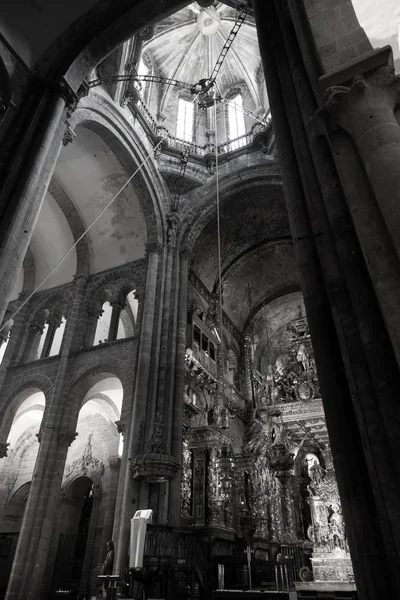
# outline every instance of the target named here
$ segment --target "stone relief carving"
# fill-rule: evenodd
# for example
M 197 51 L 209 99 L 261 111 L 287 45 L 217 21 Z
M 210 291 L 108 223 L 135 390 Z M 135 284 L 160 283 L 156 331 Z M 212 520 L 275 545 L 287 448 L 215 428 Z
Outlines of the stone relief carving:
M 190 517 L 192 513 L 192 455 L 189 442 L 190 438 L 190 433 L 189 428 L 185 427 L 184 430 L 183 440 L 182 457 L 181 493 L 181 515 Z
M 98 472 L 100 476 L 103 476 L 105 469 L 103 462 L 93 456 L 92 442 L 93 438 L 92 432 L 89 436 L 82 456 L 77 459 L 70 464 L 66 466 L 64 474 L 65 480 L 78 472 L 83 475 L 86 474 L 92 470 Z
M 161 411 L 158 411 L 155 416 L 153 424 L 153 433 L 150 440 L 148 446 L 151 453 L 163 453 L 163 417 Z

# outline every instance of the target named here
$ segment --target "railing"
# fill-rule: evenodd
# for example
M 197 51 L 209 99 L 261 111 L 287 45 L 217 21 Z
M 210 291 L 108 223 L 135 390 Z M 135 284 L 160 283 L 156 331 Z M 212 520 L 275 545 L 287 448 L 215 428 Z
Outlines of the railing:
M 229 398 L 235 402 L 238 406 L 244 409 L 245 409 L 246 405 L 245 399 L 244 398 L 241 394 L 234 386 L 234 385 L 229 382 L 225 379 L 224 382 L 224 392 L 225 396 Z
M 145 104 L 139 99 L 135 106 L 138 119 L 142 126 L 147 126 L 150 131 L 146 132 L 151 134 L 154 142 L 160 137 L 165 136 L 169 148 L 184 153 L 201 158 L 203 158 L 209 154 L 215 153 L 215 148 L 214 144 L 206 144 L 203 146 L 171 135 L 165 127 L 158 125 Z M 265 132 L 269 136 L 272 132 L 272 122 L 269 114 L 265 124 L 258 122 L 255 123 L 250 131 L 236 138 L 224 142 L 217 147 L 218 156 L 223 156 L 227 154 L 238 150 L 253 143 L 258 135 Z
M 168 142 L 171 147 L 175 148 L 184 152 L 188 152 L 195 155 L 203 157 L 205 155 L 205 151 L 204 147 L 189 141 L 181 139 L 171 135 L 168 135 Z
M 157 132 L 158 127 L 157 123 L 144 103 L 140 100 L 139 100 L 137 104 L 137 108 L 138 107 L 141 114 L 147 124 L 156 136 Z
M 251 144 L 253 141 L 253 136 L 252 132 L 248 132 L 236 138 L 227 141 L 218 146 L 218 154 L 224 154 L 232 151 L 237 150 L 242 147 Z

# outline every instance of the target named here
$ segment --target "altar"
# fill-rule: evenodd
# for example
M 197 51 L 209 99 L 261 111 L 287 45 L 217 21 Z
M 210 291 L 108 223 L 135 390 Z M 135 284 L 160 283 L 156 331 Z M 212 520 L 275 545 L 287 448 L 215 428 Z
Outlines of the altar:
M 297 593 L 293 591 L 286 592 L 280 591 L 258 590 L 249 590 L 245 591 L 239 590 L 217 590 L 212 593 L 212 599 L 215 600 L 297 600 Z

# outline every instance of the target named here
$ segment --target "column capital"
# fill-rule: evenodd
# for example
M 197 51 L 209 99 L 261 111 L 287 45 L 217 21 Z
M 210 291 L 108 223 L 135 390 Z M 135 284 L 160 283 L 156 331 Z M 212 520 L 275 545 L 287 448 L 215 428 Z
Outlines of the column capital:
M 68 431 L 60 431 L 58 435 L 59 444 L 64 445 L 70 446 L 76 438 L 78 436 L 78 432 Z
M 119 420 L 115 421 L 115 423 L 116 426 L 119 434 L 122 434 L 124 437 L 126 430 L 126 421 L 124 420 Z
M 74 131 L 71 127 L 69 123 L 67 121 L 66 129 L 62 139 L 63 146 L 67 146 L 69 143 L 73 143 L 74 139 L 76 135 Z
M 53 435 L 57 437 L 59 445 L 63 445 L 70 446 L 77 436 L 79 434 L 76 432 L 65 430 L 58 431 L 52 428 L 46 427 L 42 427 L 36 435 L 38 439 L 39 443 L 42 443 L 44 436 L 48 435 L 51 436 Z
M 64 100 L 67 107 L 70 111 L 74 111 L 79 100 L 78 96 L 72 89 L 65 79 L 61 77 L 61 79 L 50 83 L 50 87 L 53 94 L 60 96 Z
M 109 465 L 111 469 L 111 470 L 115 470 L 119 469 L 121 462 L 121 460 L 119 456 L 110 456 L 109 459 Z
M 163 249 L 162 244 L 157 241 L 158 242 L 154 242 L 146 243 L 146 255 L 152 254 L 156 254 L 160 255 L 161 254 Z
M 0 442 L 0 458 L 6 458 L 8 455 L 8 448 L 10 444 L 8 443 Z
M 166 235 L 167 241 L 168 246 L 172 247 L 176 246 L 177 239 L 180 220 L 179 213 L 176 211 L 172 211 L 166 216 L 167 226 L 167 231 Z
M 396 75 L 393 67 L 390 48 L 385 48 L 374 52 L 363 59 L 356 61 L 333 73 L 322 76 L 319 81 L 324 94 L 322 100 L 322 106 L 317 112 L 317 116 L 322 117 L 332 129 L 342 128 L 350 134 L 356 134 L 375 125 L 375 121 L 385 109 L 392 112 L 400 98 L 400 76 Z

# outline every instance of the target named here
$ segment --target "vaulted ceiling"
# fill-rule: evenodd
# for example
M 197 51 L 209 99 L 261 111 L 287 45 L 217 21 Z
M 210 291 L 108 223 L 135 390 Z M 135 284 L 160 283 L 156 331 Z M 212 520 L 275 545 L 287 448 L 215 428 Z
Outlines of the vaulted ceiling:
M 206 36 L 201 33 L 197 25 L 197 18 L 201 10 L 196 2 L 156 24 L 154 37 L 144 44 L 144 51 L 154 59 L 160 75 L 195 85 L 199 80 L 209 78 L 235 22 L 237 14 L 235 10 L 221 3 L 215 3 L 215 8 L 221 19 L 220 27 L 215 35 Z M 222 93 L 245 80 L 255 106 L 263 104 L 260 95 L 261 62 L 255 25 L 249 15 L 242 26 L 225 59 L 218 76 L 218 86 Z M 160 109 L 162 113 L 171 88 L 166 87 L 163 91 Z

